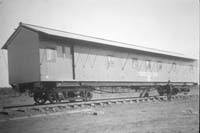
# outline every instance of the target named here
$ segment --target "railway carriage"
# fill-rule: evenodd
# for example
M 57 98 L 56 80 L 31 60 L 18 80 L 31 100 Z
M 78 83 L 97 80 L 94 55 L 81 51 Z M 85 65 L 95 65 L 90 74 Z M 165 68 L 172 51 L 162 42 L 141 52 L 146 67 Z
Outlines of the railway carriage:
M 33 25 L 21 23 L 2 48 L 8 50 L 9 80 L 10 85 L 19 90 L 24 91 L 28 90 L 33 97 L 36 103 L 41 104 L 45 103 L 48 100 L 53 103 L 65 99 L 72 101 L 77 99 L 90 100 L 92 96 L 92 91 L 102 87 L 113 88 L 119 88 L 123 89 L 124 87 L 137 90 L 143 89 L 143 96 L 147 96 L 149 88 L 157 88 L 160 95 L 164 95 L 164 87 L 169 79 L 174 87 L 175 94 L 180 91 L 188 91 L 189 88 L 197 84 L 198 80 L 197 69 L 197 60 L 185 56 L 180 54 L 142 47 L 134 45 L 98 38 L 57 30 Z

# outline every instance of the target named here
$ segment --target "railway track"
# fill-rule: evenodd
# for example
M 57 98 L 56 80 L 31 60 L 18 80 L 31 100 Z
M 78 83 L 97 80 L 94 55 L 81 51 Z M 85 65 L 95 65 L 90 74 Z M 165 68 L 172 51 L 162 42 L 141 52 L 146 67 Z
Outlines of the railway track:
M 54 104 L 36 105 L 31 105 L 11 106 L 7 106 L 2 108 L 0 112 L 1 115 L 5 115 L 6 117 L 0 121 L 15 120 L 28 118 L 35 117 L 40 117 L 48 115 L 54 115 L 66 113 L 73 113 L 76 109 L 81 108 L 83 109 L 86 108 L 86 111 L 89 107 L 102 106 L 103 106 L 115 104 L 136 103 L 145 102 L 162 102 L 167 101 L 167 97 L 165 96 L 152 96 L 150 97 L 141 98 L 137 97 L 129 97 L 117 98 L 103 99 L 87 101 L 71 102 L 66 102 Z M 172 102 L 173 100 L 177 100 L 188 99 L 194 97 L 198 97 L 198 95 L 174 95 L 176 96 L 172 96 Z

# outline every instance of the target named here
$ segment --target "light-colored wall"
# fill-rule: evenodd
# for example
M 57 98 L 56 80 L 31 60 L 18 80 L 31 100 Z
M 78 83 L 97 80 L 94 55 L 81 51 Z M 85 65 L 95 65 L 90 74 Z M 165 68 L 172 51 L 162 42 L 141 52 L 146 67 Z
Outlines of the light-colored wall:
M 21 28 L 20 33 L 17 34 L 17 35 L 8 47 L 8 56 L 9 76 L 9 83 L 11 84 L 22 83 L 38 81 L 40 80 L 39 64 L 38 41 L 38 34 L 35 33 L 31 31 Z
M 141 53 L 139 54 L 132 51 L 119 50 L 109 49 L 105 47 L 103 48 L 79 46 L 77 45 L 75 48 L 75 64 L 76 80 L 104 81 L 137 81 L 166 82 L 170 80 L 174 82 L 197 82 L 198 77 L 196 73 L 197 66 L 192 67 L 189 65 L 194 65 L 194 62 L 177 60 L 172 58 L 166 58 L 157 56 L 157 57 L 150 54 L 144 55 Z M 113 56 L 113 63 L 109 65 L 108 60 L 108 55 Z M 151 61 L 151 67 L 148 67 L 147 59 Z M 161 68 L 159 68 L 158 61 L 161 61 Z M 133 57 L 137 59 L 137 61 L 132 61 Z M 176 63 L 176 68 L 171 64 Z
M 78 41 L 74 46 L 75 80 L 88 81 L 138 81 L 161 82 L 165 82 L 169 80 L 176 82 L 198 82 L 198 77 L 197 66 L 193 61 L 189 61 L 177 60 L 173 58 L 168 58 L 160 56 L 153 54 L 143 54 L 143 52 L 133 51 L 116 48 L 111 48 L 104 46 L 98 47 L 90 45 L 86 46 L 85 44 L 81 45 L 81 42 Z M 73 80 L 72 63 L 72 56 L 70 50 L 70 46 L 74 44 L 73 42 L 65 43 L 61 43 L 54 41 L 43 41 L 39 40 L 38 34 L 34 32 L 25 29 L 21 29 L 20 33 L 16 36 L 8 48 L 9 79 L 9 83 L 22 83 L 38 81 L 69 81 Z M 52 48 L 56 50 L 55 56 L 56 60 L 52 62 L 48 62 L 46 59 L 46 53 L 45 48 Z M 68 53 L 64 53 L 64 57 L 58 57 L 57 49 L 58 45 L 68 49 Z M 151 67 L 149 67 L 147 61 L 150 60 Z M 176 63 L 176 67 L 173 67 L 172 63 Z M 159 67 L 159 60 L 161 63 L 161 67 Z
M 40 41 L 40 63 L 41 77 L 41 81 L 69 81 L 73 79 L 72 65 L 72 61 L 71 48 L 69 45 L 63 43 L 59 43 L 54 41 Z M 47 48 L 49 48 L 53 50 L 52 53 L 55 58 L 54 60 L 48 61 L 47 58 L 51 55 L 47 55 Z M 64 48 L 64 53 L 63 51 L 62 56 L 57 55 L 62 53 L 60 51 L 58 54 L 58 47 L 63 48 Z
M 3 87 L 9 87 L 8 78 L 8 71 L 7 56 L 7 51 L 3 50 L 0 49 L 0 71 L 1 69 L 0 76 L 0 88 Z

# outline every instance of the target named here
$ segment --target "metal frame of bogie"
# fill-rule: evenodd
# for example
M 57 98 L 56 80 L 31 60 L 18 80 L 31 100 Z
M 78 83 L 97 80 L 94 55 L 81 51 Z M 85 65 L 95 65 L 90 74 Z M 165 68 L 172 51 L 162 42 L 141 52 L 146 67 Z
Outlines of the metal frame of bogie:
M 167 87 L 165 86 L 159 86 L 157 87 L 157 91 L 160 96 L 167 95 L 170 93 L 172 94 L 170 95 L 177 95 L 178 93 L 182 93 L 186 94 L 190 92 L 190 89 L 194 86 L 196 85 L 185 85 L 173 86 L 172 84 L 172 88 L 171 92 L 169 92 Z
M 62 101 L 63 100 L 68 100 L 69 102 L 73 102 L 79 99 L 80 100 L 86 101 L 91 100 L 92 96 L 92 92 L 91 94 L 92 88 L 90 87 L 68 87 L 66 88 L 48 88 L 40 90 L 37 89 L 36 91 L 32 92 L 33 93 L 32 95 L 34 100 L 36 104 L 43 104 L 47 101 L 49 101 L 51 103 L 57 103 Z
M 26 92 L 28 89 L 28 93 L 30 97 L 33 97 L 33 99 L 35 102 L 35 104 L 44 104 L 48 101 L 51 103 L 57 103 L 62 101 L 63 100 L 67 100 L 71 102 L 72 102 L 79 99 L 80 100 L 86 101 L 91 100 L 92 96 L 91 90 L 92 92 L 93 88 L 94 87 L 88 86 L 73 86 L 57 87 L 57 82 L 35 82 L 31 83 L 25 83 L 14 85 L 11 87 L 20 92 Z

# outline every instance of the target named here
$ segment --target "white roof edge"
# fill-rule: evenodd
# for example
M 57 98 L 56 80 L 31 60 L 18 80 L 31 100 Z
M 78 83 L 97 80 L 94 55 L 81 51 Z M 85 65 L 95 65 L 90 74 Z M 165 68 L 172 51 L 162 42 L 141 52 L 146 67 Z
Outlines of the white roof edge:
M 101 38 L 95 37 L 84 35 L 73 33 L 65 31 L 58 30 L 50 28 L 38 26 L 37 25 L 33 25 L 24 23 L 20 23 L 20 26 L 23 26 L 32 29 L 32 30 L 48 34 L 50 35 L 63 37 L 75 39 L 81 40 L 94 42 L 112 46 L 121 47 L 131 49 L 143 51 L 148 52 L 159 54 L 170 56 L 172 56 L 182 58 L 194 60 L 198 60 L 192 57 L 186 56 L 182 54 L 168 51 L 160 50 L 152 48 L 142 47 L 144 46 L 139 46 L 131 44 L 109 40 Z

